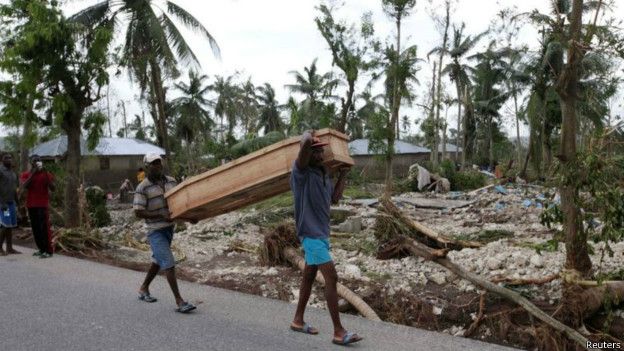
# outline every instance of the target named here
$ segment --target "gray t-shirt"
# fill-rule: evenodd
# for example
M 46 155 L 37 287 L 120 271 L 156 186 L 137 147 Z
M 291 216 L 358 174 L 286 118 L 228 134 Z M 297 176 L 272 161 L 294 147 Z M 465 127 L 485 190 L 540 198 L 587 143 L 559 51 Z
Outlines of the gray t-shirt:
M 0 164 L 0 205 L 9 202 L 15 202 L 16 200 L 15 196 L 18 185 L 18 179 L 16 173 L 11 170 L 6 168 L 3 164 Z
M 152 183 L 147 177 L 139 184 L 135 190 L 133 205 L 133 210 L 146 210 L 150 214 L 161 214 L 165 215 L 169 214 L 169 210 L 168 205 L 164 196 L 165 192 L 170 190 L 177 185 L 177 184 L 174 178 L 167 176 L 163 180 L 163 184 Z M 150 232 L 158 229 L 175 225 L 173 222 L 160 219 L 145 219 L 146 228 Z
M 315 238 L 328 238 L 330 233 L 330 214 L 331 198 L 333 191 L 333 185 L 329 176 L 319 168 L 307 167 L 303 169 L 299 169 L 295 161 L 293 165 L 290 180 L 290 185 L 294 198 L 294 209 L 297 234 L 301 241 L 304 237 Z

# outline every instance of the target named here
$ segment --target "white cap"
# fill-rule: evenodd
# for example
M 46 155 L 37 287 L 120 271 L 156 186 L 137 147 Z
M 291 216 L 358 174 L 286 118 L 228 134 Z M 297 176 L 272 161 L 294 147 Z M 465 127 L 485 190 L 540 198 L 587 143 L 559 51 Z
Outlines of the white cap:
M 157 160 L 162 160 L 161 156 L 158 154 L 153 153 L 145 155 L 143 160 L 145 164 L 149 164 Z

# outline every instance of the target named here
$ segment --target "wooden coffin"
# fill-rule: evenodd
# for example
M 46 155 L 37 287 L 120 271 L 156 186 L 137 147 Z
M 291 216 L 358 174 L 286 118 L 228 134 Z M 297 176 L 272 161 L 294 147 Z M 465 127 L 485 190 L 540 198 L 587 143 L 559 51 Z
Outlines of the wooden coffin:
M 289 181 L 292 165 L 299 152 L 301 136 L 296 136 L 274 144 L 201 174 L 188 179 L 169 191 L 165 195 L 171 214 L 172 218 L 199 220 L 219 215 L 252 204 L 290 190 Z M 323 141 L 329 143 L 324 149 L 325 165 L 334 170 L 345 165 L 353 166 L 354 162 L 349 155 L 348 144 L 348 138 L 345 134 L 329 129 L 321 129 L 314 134 Z

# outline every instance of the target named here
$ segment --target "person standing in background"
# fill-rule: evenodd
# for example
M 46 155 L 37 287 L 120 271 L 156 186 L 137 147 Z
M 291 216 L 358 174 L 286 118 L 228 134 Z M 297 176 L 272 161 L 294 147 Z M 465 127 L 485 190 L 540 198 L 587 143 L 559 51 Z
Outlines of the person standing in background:
M 34 239 L 39 250 L 32 255 L 42 258 L 47 258 L 52 257 L 54 250 L 52 243 L 52 233 L 49 220 L 49 192 L 54 191 L 55 187 L 53 175 L 44 169 L 42 161 L 38 155 L 33 155 L 31 158 L 31 171 L 23 172 L 19 178 L 22 182 L 21 191 L 27 190 L 26 202 Z
M 2 156 L 2 164 L 0 164 L 0 256 L 11 254 L 20 254 L 17 250 L 13 249 L 12 242 L 12 228 L 17 227 L 17 203 L 18 199 L 17 195 L 18 179 L 12 168 L 13 164 L 13 159 L 11 154 L 7 153 Z M 6 240 L 6 252 L 1 248 Z

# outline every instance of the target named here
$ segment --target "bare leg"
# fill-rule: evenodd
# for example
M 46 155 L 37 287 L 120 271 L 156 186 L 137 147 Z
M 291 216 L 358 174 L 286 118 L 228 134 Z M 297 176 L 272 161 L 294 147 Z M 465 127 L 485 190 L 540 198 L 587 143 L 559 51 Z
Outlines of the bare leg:
M 179 290 L 175 273 L 175 267 L 171 267 L 171 268 L 164 270 L 164 273 L 171 289 L 175 298 L 176 303 L 179 307 L 180 306 L 184 303 L 184 301 L 181 296 Z
M 329 262 L 318 266 L 325 280 L 325 296 L 334 328 L 334 338 L 342 338 L 346 332 L 341 323 L 339 313 L 337 286 L 337 273 L 333 262 Z
M 300 287 L 298 303 L 295 315 L 292 324 L 292 326 L 300 328 L 304 326 L 304 314 L 311 292 L 312 286 L 318 270 L 318 265 L 310 266 L 306 264 L 304 269 L 302 282 Z M 318 332 L 314 327 L 309 331 L 314 334 Z
M 6 231 L 6 236 L 7 250 L 7 254 L 19 254 L 22 253 L 18 251 L 14 249 L 13 250 L 12 241 L 12 230 L 11 228 L 7 228 Z
M 6 234 L 6 228 L 0 228 L 0 256 L 5 256 L 6 254 L 6 253 L 3 249 L 3 244 L 5 240 Z
M 148 271 L 144 281 L 139 290 L 139 293 L 149 293 L 149 286 L 158 273 L 160 269 L 160 266 L 155 263 L 152 263 Z

